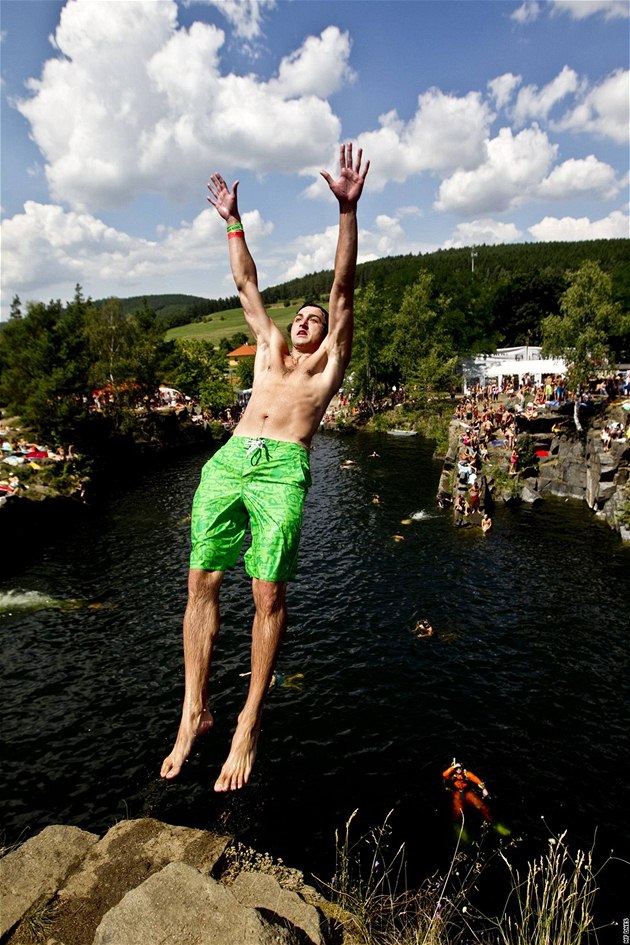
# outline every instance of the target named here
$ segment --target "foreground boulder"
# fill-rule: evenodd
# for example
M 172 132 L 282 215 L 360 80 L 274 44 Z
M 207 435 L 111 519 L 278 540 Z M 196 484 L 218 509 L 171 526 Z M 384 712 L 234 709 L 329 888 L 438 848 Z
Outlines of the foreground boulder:
M 167 942 L 179 945 L 284 945 L 297 945 L 296 929 L 274 914 L 264 916 L 258 910 L 241 904 L 230 890 L 210 877 L 183 863 L 172 863 L 124 896 L 120 903 L 105 915 L 96 932 L 93 945 L 160 945 Z
M 88 852 L 99 840 L 98 835 L 70 826 L 54 825 L 46 828 L 39 834 L 29 839 L 17 849 L 0 859 L 0 939 L 32 910 L 51 899 L 69 875 L 84 859 Z
M 2 903 L 1 945 L 22 945 L 33 940 L 53 945 L 338 945 L 352 941 L 342 929 L 343 917 L 304 883 L 302 873 L 280 865 L 262 870 L 252 869 L 250 857 L 239 857 L 239 845 L 232 838 L 145 818 L 117 823 L 102 837 L 71 827 L 49 827 L 0 860 L 0 895 Z

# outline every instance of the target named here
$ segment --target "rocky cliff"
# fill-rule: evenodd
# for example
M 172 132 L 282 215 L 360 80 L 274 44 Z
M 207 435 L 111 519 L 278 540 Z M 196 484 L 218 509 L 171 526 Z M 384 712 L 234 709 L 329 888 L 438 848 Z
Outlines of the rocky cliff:
M 553 495 L 583 500 L 600 517 L 619 533 L 624 542 L 630 542 L 630 441 L 624 437 L 611 440 L 609 447 L 605 447 L 601 437 L 602 429 L 612 422 L 624 422 L 627 418 L 620 407 L 610 407 L 590 420 L 585 435 L 580 437 L 574 432 L 566 432 L 559 435 L 552 434 L 548 441 L 548 457 L 541 458 L 537 474 L 527 480 L 528 485 L 538 496 Z M 538 436 L 537 445 L 542 442 Z
M 334 907 L 304 883 L 302 874 L 266 858 L 245 856 L 232 838 L 145 818 L 117 823 L 102 837 L 71 826 L 49 826 L 0 860 L 0 939 L 4 945 L 21 945 L 37 941 L 53 945 L 351 945 L 352 941 Z
M 526 416 L 517 416 L 516 425 L 519 438 L 524 434 L 529 435 L 536 462 L 505 481 L 509 465 L 509 449 L 503 446 L 490 445 L 487 461 L 480 472 L 491 485 L 495 499 L 533 503 L 541 500 L 546 496 L 555 496 L 585 501 L 595 514 L 619 533 L 623 542 L 630 542 L 630 440 L 624 434 L 605 443 L 601 431 L 617 423 L 623 432 L 628 424 L 628 412 L 621 403 L 595 410 L 584 419 L 585 433 L 579 436 L 569 418 L 543 412 L 530 421 Z M 453 420 L 450 426 L 448 447 L 437 493 L 449 497 L 453 496 L 461 434 L 466 425 L 463 421 Z

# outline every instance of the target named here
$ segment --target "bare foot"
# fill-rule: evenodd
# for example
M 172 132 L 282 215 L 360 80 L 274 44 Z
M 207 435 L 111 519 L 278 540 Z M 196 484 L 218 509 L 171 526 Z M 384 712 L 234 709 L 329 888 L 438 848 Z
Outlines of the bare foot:
M 236 790 L 244 787 L 248 780 L 255 760 L 260 727 L 259 725 L 252 728 L 246 723 L 239 721 L 233 739 L 229 755 L 214 786 L 216 792 Z
M 182 718 L 174 747 L 170 755 L 163 762 L 160 773 L 161 778 L 174 779 L 179 773 L 182 766 L 187 759 L 197 737 L 206 733 L 213 726 L 213 717 L 208 710 L 204 708 L 197 721 L 189 721 Z

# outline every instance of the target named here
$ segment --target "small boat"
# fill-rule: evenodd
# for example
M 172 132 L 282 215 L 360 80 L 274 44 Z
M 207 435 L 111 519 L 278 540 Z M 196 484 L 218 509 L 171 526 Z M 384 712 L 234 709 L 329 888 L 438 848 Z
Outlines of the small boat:
M 396 429 L 391 429 L 386 432 L 390 435 L 407 437 L 412 436 L 417 436 L 417 431 L 410 430 Z

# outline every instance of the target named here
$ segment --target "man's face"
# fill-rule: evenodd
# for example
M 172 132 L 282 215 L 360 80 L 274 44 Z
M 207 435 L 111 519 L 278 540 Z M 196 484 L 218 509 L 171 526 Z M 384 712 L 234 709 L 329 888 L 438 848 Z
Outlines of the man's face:
M 303 350 L 305 347 L 315 351 L 320 344 L 326 333 L 325 317 L 319 309 L 313 306 L 306 306 L 298 312 L 294 319 L 291 330 L 291 340 L 294 347 Z

